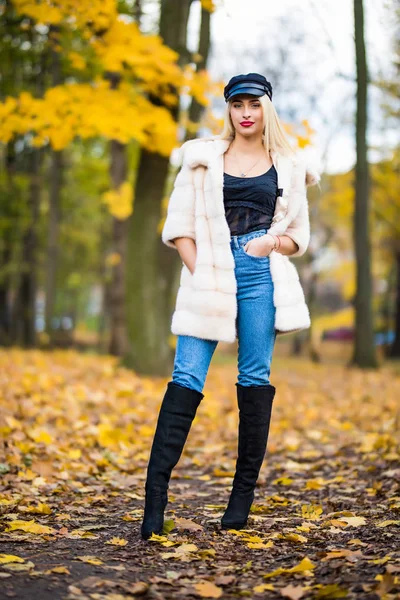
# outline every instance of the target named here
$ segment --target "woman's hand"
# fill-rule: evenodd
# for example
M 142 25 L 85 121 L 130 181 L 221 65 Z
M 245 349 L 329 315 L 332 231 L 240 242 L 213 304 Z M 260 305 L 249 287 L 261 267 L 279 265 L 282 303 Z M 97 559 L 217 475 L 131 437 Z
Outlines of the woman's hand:
M 271 235 L 265 234 L 265 235 L 258 237 L 248 241 L 243 247 L 246 252 L 247 253 L 254 256 L 269 256 L 274 246 L 274 239 Z
M 183 262 L 186 266 L 192 275 L 194 274 L 197 252 L 196 242 L 190 238 L 181 237 L 183 238 L 174 238 L 174 242 L 177 248 L 181 258 Z

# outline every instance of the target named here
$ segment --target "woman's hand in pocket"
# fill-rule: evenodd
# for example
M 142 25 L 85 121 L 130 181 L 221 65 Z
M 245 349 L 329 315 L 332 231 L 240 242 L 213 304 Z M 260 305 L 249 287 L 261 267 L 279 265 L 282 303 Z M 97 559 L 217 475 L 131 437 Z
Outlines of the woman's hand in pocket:
M 274 246 L 274 239 L 269 235 L 265 234 L 265 235 L 258 237 L 248 241 L 243 247 L 246 253 L 255 256 L 261 257 L 265 256 L 269 256 Z

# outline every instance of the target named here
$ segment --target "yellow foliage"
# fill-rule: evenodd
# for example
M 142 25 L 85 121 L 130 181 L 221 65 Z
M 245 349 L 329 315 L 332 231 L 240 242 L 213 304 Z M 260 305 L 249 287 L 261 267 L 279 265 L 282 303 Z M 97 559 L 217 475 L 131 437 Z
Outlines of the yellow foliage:
M 204 106 L 209 106 L 211 102 L 209 98 L 205 94 L 206 91 L 208 93 L 211 88 L 211 83 L 209 73 L 204 69 L 195 72 L 195 68 L 190 64 L 185 66 L 184 72 L 185 82 L 185 86 L 182 91 L 186 92 L 195 98 L 198 102 Z
M 216 6 L 214 0 L 201 0 L 201 5 L 203 9 L 208 11 L 208 12 L 212 13 L 216 10 Z
M 67 24 L 71 27 L 84 27 L 90 24 L 94 29 L 99 30 L 108 27 L 111 21 L 115 19 L 116 15 L 116 5 L 115 0 L 94 0 L 91 2 L 83 2 L 79 0 L 13 0 L 13 3 L 16 8 L 18 13 L 31 17 L 39 23 L 48 24 Z
M 69 83 L 49 89 L 43 98 L 33 98 L 31 94 L 24 92 L 17 98 L 6 98 L 0 105 L 0 141 L 6 143 L 17 135 L 31 134 L 31 145 L 38 147 L 49 144 L 56 150 L 61 150 L 69 145 L 75 137 L 87 138 L 101 136 L 127 143 L 133 138 L 150 151 L 169 156 L 176 143 L 177 127 L 168 109 L 154 104 L 147 99 L 150 94 L 156 96 L 169 107 L 175 107 L 182 92 L 190 93 L 201 105 L 209 106 L 215 83 L 210 80 L 208 73 L 204 70 L 198 72 L 190 65 L 183 69 L 178 65 L 179 54 L 164 44 L 162 38 L 156 35 L 144 35 L 136 22 L 126 20 L 123 15 L 118 15 L 115 0 L 95 1 L 89 4 L 75 0 L 14 0 L 17 11 L 30 17 L 41 23 L 62 25 L 65 30 L 79 31 L 97 65 L 98 79 L 89 84 Z M 87 65 L 83 55 L 71 50 L 67 55 L 74 69 L 81 70 Z M 105 72 L 121 73 L 122 78 L 117 89 L 109 89 L 109 82 L 104 79 Z
M 107 256 L 105 262 L 107 266 L 111 267 L 115 266 L 121 262 L 121 255 L 117 252 L 113 252 L 108 255 Z
M 109 82 L 100 79 L 92 84 L 81 84 L 69 83 L 51 88 L 47 91 L 42 99 L 34 98 L 29 92 L 22 92 L 17 99 L 8 97 L 0 105 L 0 142 L 7 143 L 15 135 L 23 135 L 29 132 L 35 134 L 34 145 L 49 143 L 56 150 L 60 150 L 68 146 L 75 137 L 79 136 L 83 139 L 100 136 L 126 143 L 134 139 L 151 151 L 159 153 L 168 157 L 176 143 L 177 125 L 168 110 L 162 107 L 156 107 L 127 84 L 121 84 L 117 90 L 110 89 Z
M 84 57 L 76 52 L 70 52 L 68 55 L 69 61 L 70 59 L 71 64 L 74 69 L 81 70 L 85 69 L 86 65 L 86 60 L 83 58 Z
M 163 101 L 167 102 L 166 95 L 171 84 L 179 88 L 184 82 L 184 74 L 178 64 L 179 54 L 164 44 L 161 37 L 156 35 L 144 35 L 135 22 L 128 23 L 120 18 L 116 18 L 100 38 L 92 40 L 92 48 L 106 71 L 122 73 L 127 70 L 134 74 L 136 80 L 140 81 L 141 92 L 159 95 Z M 173 96 L 171 104 L 176 104 L 177 98 Z
M 132 184 L 126 180 L 117 189 L 106 192 L 102 195 L 102 200 L 108 207 L 111 214 L 116 218 L 122 220 L 128 218 L 133 212 L 133 196 L 134 196 Z M 108 261 L 108 265 L 110 260 L 114 266 L 119 262 L 115 252 Z

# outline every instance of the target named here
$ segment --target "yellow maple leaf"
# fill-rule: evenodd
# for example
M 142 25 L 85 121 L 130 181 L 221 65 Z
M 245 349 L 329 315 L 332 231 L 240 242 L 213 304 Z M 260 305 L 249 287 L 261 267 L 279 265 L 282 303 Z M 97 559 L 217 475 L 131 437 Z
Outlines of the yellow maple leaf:
M 275 589 L 275 588 L 273 584 L 261 584 L 253 587 L 253 591 L 256 593 L 262 593 L 265 591 L 274 591 Z
M 33 506 L 23 507 L 23 512 L 33 513 L 42 514 L 51 514 L 51 509 L 49 505 L 45 503 L 40 503 L 36 506 Z
M 264 574 L 263 577 L 266 578 L 274 577 L 281 574 L 288 573 L 297 573 L 306 572 L 311 570 L 315 568 L 315 564 L 310 561 L 306 556 L 302 561 L 293 567 L 289 568 L 285 568 L 281 567 L 267 574 Z
M 54 573 L 61 574 L 71 574 L 68 568 L 64 566 L 58 566 L 60 567 L 55 567 L 51 569 L 45 571 L 45 574 L 50 574 Z
M 234 471 L 225 471 L 221 469 L 217 468 L 214 468 L 213 473 L 214 476 L 217 477 L 233 477 L 234 475 Z
M 207 581 L 205 582 L 201 582 L 194 584 L 194 588 L 195 588 L 199 596 L 205 598 L 219 598 L 222 596 L 223 592 L 222 588 L 217 586 L 211 582 Z
M 400 520 L 386 520 L 381 522 L 376 525 L 378 527 L 386 527 L 390 525 L 400 525 Z
M 113 537 L 112 539 L 106 542 L 106 544 L 108 544 L 120 546 L 124 546 L 128 544 L 128 541 L 124 539 L 116 537 Z
M 11 522 L 6 530 L 7 531 L 21 530 L 25 531 L 29 533 L 38 534 L 48 534 L 58 532 L 54 528 L 36 523 L 33 519 L 29 521 L 19 520 L 15 520 Z
M 82 453 L 80 449 L 70 449 L 68 453 L 68 458 L 72 459 L 74 459 L 72 460 L 81 458 Z
M 85 556 L 80 556 L 76 557 L 76 559 L 89 564 L 96 565 L 100 565 L 104 564 L 102 560 L 101 560 L 95 556 L 87 555 L 83 555 Z
M 302 517 L 311 520 L 319 520 L 321 515 L 323 511 L 322 507 L 319 505 L 302 505 Z
M 350 526 L 356 527 L 367 524 L 366 523 L 366 519 L 363 517 L 341 516 L 338 521 L 344 521 Z
M 246 544 L 247 547 L 251 549 L 266 549 L 270 548 L 274 546 L 273 542 L 270 539 L 269 541 L 265 543 L 263 542 L 254 542 L 256 543 L 251 542 Z
M 16 555 L 12 555 L 4 554 L 0 553 L 0 564 L 14 563 L 19 562 L 17 563 L 22 563 L 26 560 Z
M 294 480 L 290 478 L 286 477 L 281 477 L 274 480 L 273 483 L 279 485 L 290 485 L 292 484 Z

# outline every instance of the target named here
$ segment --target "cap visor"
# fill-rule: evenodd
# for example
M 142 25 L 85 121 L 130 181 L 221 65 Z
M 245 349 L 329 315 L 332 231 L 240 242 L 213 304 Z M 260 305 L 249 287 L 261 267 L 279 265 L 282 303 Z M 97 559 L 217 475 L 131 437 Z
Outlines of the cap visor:
M 253 95 L 259 97 L 265 95 L 265 91 L 258 88 L 252 87 L 242 87 L 235 90 L 235 89 L 230 92 L 228 97 L 227 100 L 229 100 L 234 97 L 239 95 L 248 94 Z

